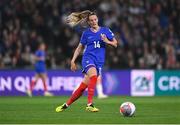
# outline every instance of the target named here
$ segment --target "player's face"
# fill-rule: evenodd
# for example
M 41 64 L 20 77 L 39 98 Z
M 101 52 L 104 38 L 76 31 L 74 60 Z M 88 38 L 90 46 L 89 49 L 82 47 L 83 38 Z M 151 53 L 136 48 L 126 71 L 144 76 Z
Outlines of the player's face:
M 88 25 L 89 23 L 90 27 L 94 28 L 98 26 L 98 19 L 96 15 L 91 15 L 90 17 L 89 15 Z
M 45 50 L 45 44 L 41 44 L 40 47 L 41 50 Z

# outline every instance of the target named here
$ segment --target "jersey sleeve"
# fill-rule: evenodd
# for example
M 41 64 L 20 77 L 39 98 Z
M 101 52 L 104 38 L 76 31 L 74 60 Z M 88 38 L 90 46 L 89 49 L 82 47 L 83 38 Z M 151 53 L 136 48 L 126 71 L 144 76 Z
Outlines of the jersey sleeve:
M 112 41 L 114 37 L 114 33 L 108 28 L 105 29 L 107 30 L 105 30 L 107 38 Z
M 85 32 L 83 32 L 81 37 L 80 42 L 81 44 L 86 45 L 87 43 L 86 35 Z

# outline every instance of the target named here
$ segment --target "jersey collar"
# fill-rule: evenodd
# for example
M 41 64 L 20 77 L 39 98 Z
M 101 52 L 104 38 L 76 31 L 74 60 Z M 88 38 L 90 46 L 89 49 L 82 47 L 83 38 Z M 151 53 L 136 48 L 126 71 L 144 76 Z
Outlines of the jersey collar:
M 95 32 L 91 29 L 93 28 L 89 28 L 91 32 L 96 33 L 100 31 L 101 27 L 99 25 L 99 29 Z

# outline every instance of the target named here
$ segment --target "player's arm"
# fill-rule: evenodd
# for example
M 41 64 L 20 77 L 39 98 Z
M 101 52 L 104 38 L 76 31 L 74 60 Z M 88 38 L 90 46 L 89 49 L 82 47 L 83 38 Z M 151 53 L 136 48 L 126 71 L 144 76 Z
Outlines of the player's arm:
M 71 60 L 71 70 L 74 71 L 77 69 L 75 62 L 77 58 L 83 50 L 84 48 L 84 44 L 83 46 L 80 42 L 79 44 L 75 50 L 75 51 Z
M 110 39 L 109 41 L 105 34 L 101 34 L 101 38 L 105 43 L 114 47 L 117 47 L 118 42 L 117 41 L 114 37 L 111 42 Z

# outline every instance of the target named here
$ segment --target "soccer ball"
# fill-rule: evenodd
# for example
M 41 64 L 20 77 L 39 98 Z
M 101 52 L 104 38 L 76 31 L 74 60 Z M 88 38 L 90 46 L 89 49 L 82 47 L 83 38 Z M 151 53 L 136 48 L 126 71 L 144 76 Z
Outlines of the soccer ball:
M 124 116 L 129 117 L 134 115 L 136 109 L 135 105 L 131 102 L 125 102 L 121 104 L 120 109 L 120 113 Z

